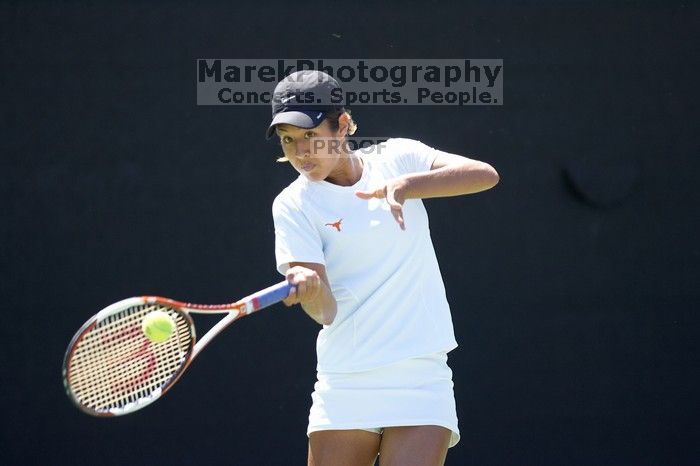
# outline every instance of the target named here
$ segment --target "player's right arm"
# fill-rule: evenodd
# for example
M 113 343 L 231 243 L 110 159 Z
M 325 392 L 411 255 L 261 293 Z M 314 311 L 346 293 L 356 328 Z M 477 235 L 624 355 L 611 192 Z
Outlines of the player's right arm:
M 337 313 L 337 303 L 331 291 L 328 279 L 324 265 L 315 263 L 291 262 L 285 275 L 288 281 L 295 286 L 289 296 L 283 301 L 288 307 L 298 303 L 310 317 L 318 323 L 324 325 L 331 325 Z

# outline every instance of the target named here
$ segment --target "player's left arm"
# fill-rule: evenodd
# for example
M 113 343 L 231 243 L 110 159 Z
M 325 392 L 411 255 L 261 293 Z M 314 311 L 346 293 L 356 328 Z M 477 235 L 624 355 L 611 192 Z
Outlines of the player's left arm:
M 487 190 L 495 186 L 499 181 L 499 175 L 495 169 L 487 163 L 450 153 L 440 152 L 432 164 L 431 171 L 407 174 L 401 177 L 397 189 L 397 193 L 401 202 L 406 199 L 445 197 L 476 193 Z
M 402 206 L 406 199 L 418 199 L 455 196 L 475 193 L 487 190 L 495 186 L 499 181 L 499 175 L 495 169 L 487 163 L 457 155 L 444 152 L 440 152 L 433 162 L 430 171 L 406 174 L 388 181 L 384 186 L 373 191 L 360 191 L 355 194 L 362 199 L 377 198 L 386 198 L 392 213 L 401 228 L 405 229 Z

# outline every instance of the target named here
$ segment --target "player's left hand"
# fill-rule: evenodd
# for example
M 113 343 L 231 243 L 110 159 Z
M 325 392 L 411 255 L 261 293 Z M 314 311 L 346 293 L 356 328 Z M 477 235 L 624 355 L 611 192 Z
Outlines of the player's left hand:
M 406 180 L 399 177 L 387 181 L 385 185 L 374 190 L 364 191 L 356 191 L 356 195 L 362 199 L 368 200 L 372 198 L 386 199 L 392 214 L 402 230 L 405 230 L 405 224 L 403 216 L 402 207 L 405 200 L 404 192 L 406 185 Z

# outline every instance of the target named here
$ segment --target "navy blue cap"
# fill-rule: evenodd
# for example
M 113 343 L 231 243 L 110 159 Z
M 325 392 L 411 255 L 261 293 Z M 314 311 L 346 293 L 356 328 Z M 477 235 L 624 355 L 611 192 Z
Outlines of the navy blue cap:
M 273 135 L 276 125 L 284 123 L 303 128 L 312 128 L 318 126 L 323 120 L 328 112 L 343 108 L 342 104 L 343 94 L 338 82 L 332 77 L 324 72 L 313 70 L 303 70 L 291 74 L 277 84 L 272 97 L 272 121 L 269 126 L 266 134 L 267 140 Z

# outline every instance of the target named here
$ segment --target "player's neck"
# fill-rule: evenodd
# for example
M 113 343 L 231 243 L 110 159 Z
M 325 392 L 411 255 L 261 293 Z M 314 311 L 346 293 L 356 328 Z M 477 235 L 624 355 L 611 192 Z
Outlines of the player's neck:
M 358 156 L 352 152 L 344 151 L 341 155 L 335 171 L 334 169 L 324 181 L 341 186 L 351 186 L 358 182 L 362 176 L 364 165 L 363 160 Z

